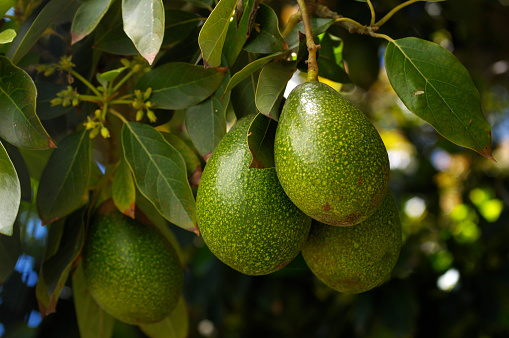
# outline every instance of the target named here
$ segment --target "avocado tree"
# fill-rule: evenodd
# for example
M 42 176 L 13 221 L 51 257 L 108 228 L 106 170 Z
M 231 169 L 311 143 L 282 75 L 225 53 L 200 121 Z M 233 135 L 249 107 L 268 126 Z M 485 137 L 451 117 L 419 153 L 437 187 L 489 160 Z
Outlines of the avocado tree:
M 443 215 L 439 198 L 458 198 L 446 189 L 467 183 L 465 170 L 460 178 L 439 168 L 434 189 L 428 187 L 436 172 L 428 147 L 448 150 L 433 153 L 434 158 L 454 154 L 489 171 L 492 165 L 492 129 L 483 112 L 483 100 L 467 68 L 446 48 L 451 39 L 446 30 L 434 30 L 429 23 L 448 19 L 441 15 L 441 2 L 434 0 L 327 1 L 179 0 L 75 0 L 21 1 L 8 0 L 0 4 L 0 157 L 0 285 L 5 307 L 22 259 L 30 257 L 37 276 L 25 301 L 24 313 L 37 312 L 41 318 L 40 330 L 28 331 L 34 336 L 46 329 L 54 336 L 110 337 L 114 335 L 139 337 L 244 336 L 267 334 L 286 336 L 382 335 L 411 336 L 420 325 L 415 304 L 425 304 L 410 287 L 414 270 L 435 277 L 451 269 L 456 254 L 478 252 L 477 258 L 485 256 L 479 245 L 475 247 L 478 216 L 495 225 L 504 208 L 493 189 L 482 187 L 481 179 L 469 184 L 470 204 L 457 202 Z M 403 246 L 391 280 L 371 291 L 356 296 L 339 293 L 319 282 L 307 267 L 297 249 L 273 275 L 251 278 L 227 267 L 212 254 L 201 238 L 198 215 L 215 213 L 206 203 L 195 204 L 201 177 L 213 152 L 235 122 L 248 115 L 253 120 L 241 141 L 249 148 L 250 170 L 274 169 L 274 136 L 287 96 L 299 82 L 325 82 L 366 113 L 382 137 L 393 165 L 389 185 L 401 209 L 425 200 L 413 197 L 427 193 L 435 211 L 401 214 Z M 184 272 L 184 292 L 175 308 L 162 320 L 129 326 L 99 305 L 90 292 L 83 268 L 83 249 L 89 240 L 90 224 L 99 205 L 112 202 L 116 211 L 155 228 L 177 252 Z M 398 146 L 408 150 L 420 167 L 410 174 L 398 169 Z M 6 321 L 0 319 L 6 334 L 21 330 L 16 318 Z M 496 326 L 481 326 L 480 332 L 498 334 L 509 328 L 495 321 Z M 508 262 L 494 251 L 490 254 L 501 268 Z M 433 283 L 421 278 L 416 285 L 428 290 Z M 451 222 L 451 231 L 438 228 L 443 223 Z M 69 327 L 54 328 L 72 317 Z M 509 311 L 508 303 L 500 303 L 500 312 Z M 378 313 L 392 309 L 395 317 Z M 458 325 L 459 336 L 469 327 Z M 440 327 L 433 333 L 453 332 Z M 346 314 L 338 323 L 334 314 Z M 42 233 L 35 237 L 34 226 Z

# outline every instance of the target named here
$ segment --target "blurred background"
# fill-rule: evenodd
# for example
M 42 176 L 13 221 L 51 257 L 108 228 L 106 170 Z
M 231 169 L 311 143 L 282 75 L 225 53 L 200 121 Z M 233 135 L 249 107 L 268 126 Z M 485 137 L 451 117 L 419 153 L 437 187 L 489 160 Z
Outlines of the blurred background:
M 186 258 L 185 294 L 189 315 L 189 337 L 477 337 L 482 338 L 509 337 L 509 6 L 509 0 L 449 0 L 445 2 L 416 3 L 397 14 L 380 30 L 394 39 L 411 36 L 433 41 L 453 52 L 468 70 L 481 94 L 484 113 L 492 127 L 494 163 L 469 150 L 456 146 L 440 136 L 427 124 L 409 112 L 391 89 L 384 70 L 385 40 L 349 34 L 341 27 L 332 27 L 330 33 L 343 38 L 346 66 L 353 84 L 343 86 L 344 95 L 368 115 L 379 131 L 387 147 L 391 164 L 390 187 L 399 205 L 404 241 L 399 260 L 390 280 L 378 288 L 359 295 L 345 295 L 329 289 L 313 276 L 300 255 L 283 270 L 268 276 L 248 277 L 234 271 L 216 259 L 197 236 L 172 226 Z M 55 313 L 42 320 L 35 296 L 35 287 L 46 241 L 47 229 L 41 226 L 33 206 L 23 201 L 19 234 L 23 253 L 17 261 L 14 273 L 0 288 L 0 337 L 78 337 L 70 280 L 63 290 Z M 348 0 L 323 1 L 332 10 L 363 23 L 369 23 L 369 12 L 365 3 Z M 116 322 L 114 337 L 145 337 L 139 328 Z M 374 5 L 379 18 L 398 4 L 399 0 L 375 0 Z M 294 10 L 294 3 L 268 2 L 284 18 Z

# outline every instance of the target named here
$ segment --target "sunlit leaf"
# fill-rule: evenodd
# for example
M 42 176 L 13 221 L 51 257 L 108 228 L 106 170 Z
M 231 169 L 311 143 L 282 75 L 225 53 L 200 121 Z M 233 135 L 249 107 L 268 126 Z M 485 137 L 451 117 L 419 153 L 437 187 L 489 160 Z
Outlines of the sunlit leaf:
M 124 30 L 127 35 L 132 41 L 139 52 L 150 64 L 152 64 L 161 46 L 164 35 L 165 19 L 164 6 L 162 0 L 122 0 L 122 13 Z
M 72 285 L 74 304 L 78 326 L 81 337 L 86 337 L 109 338 L 112 336 L 115 319 L 100 307 L 89 294 L 86 286 L 86 282 L 83 270 L 82 264 L 78 264 L 72 275 Z
M 427 41 L 412 37 L 392 41 L 388 44 L 385 57 L 387 74 L 391 84 L 397 94 L 409 110 L 430 124 L 443 136 L 452 142 L 471 149 L 492 160 L 491 149 L 491 127 L 483 115 L 479 93 L 474 84 L 468 72 L 455 56 L 440 45 Z
M 256 168 L 260 169 L 267 168 L 272 168 L 275 166 L 274 161 L 274 141 L 277 124 L 273 119 L 271 119 L 264 115 L 259 113 L 253 120 L 249 128 L 248 135 L 248 146 L 252 156 L 252 161 L 249 168 Z
M 286 87 L 287 83 L 295 71 L 295 67 L 293 63 L 272 62 L 264 67 L 261 72 L 259 77 L 256 91 L 255 102 L 258 109 L 261 113 L 277 121 L 279 117 L 279 110 L 277 109 L 279 105 L 279 100 Z
M 230 20 L 232 18 L 236 4 L 240 0 L 221 0 L 216 6 L 203 25 L 198 38 L 198 42 L 201 50 L 203 59 L 206 67 L 218 67 L 221 63 L 221 56 Z
M 135 203 L 136 191 L 134 182 L 129 166 L 126 161 L 122 159 L 119 164 L 114 175 L 112 187 L 112 195 L 113 201 L 116 207 L 124 214 L 132 218 L 136 217 L 135 216 Z
M 253 31 L 253 35 L 244 48 L 244 50 L 254 53 L 272 53 L 279 52 L 289 49 L 279 30 L 279 20 L 276 14 L 272 8 L 264 4 L 260 4 L 259 8 L 257 12 L 256 21 L 257 29 Z
M 246 0 L 242 2 L 242 13 L 238 13 L 236 9 L 235 15 L 237 18 L 240 14 L 240 20 L 231 20 L 228 29 L 223 50 L 223 54 L 226 56 L 227 64 L 232 65 L 234 64 L 250 34 L 253 18 L 257 10 L 257 6 L 254 6 L 256 2 L 255 0 Z
M 63 217 L 79 207 L 83 204 L 83 196 L 86 192 L 90 175 L 90 139 L 87 131 L 81 131 L 70 135 L 63 139 L 58 147 L 52 154 L 42 174 L 41 180 L 37 194 L 36 202 L 38 211 L 43 223 L 47 224 L 56 219 Z
M 184 229 L 192 231 L 196 231 L 196 212 L 195 201 L 187 178 L 186 165 L 180 153 L 170 145 L 157 130 L 145 124 L 133 123 L 125 123 L 122 129 L 122 143 L 125 157 L 133 173 L 137 187 L 146 198 L 150 200 L 160 213 L 169 221 Z
M 16 219 L 20 203 L 21 195 L 20 183 L 14 166 L 1 142 L 0 143 L 0 234 L 11 236 L 13 232 L 13 225 Z
M 13 228 L 13 232 L 11 236 L 0 234 L 0 257 L 2 257 L 2 260 L 0 260 L 0 285 L 4 283 L 9 277 L 14 269 L 17 261 L 23 250 L 20 239 L 19 227 L 16 223 Z
M 85 0 L 80 6 L 77 11 L 72 22 L 71 28 L 71 32 L 72 40 L 71 45 L 81 40 L 88 35 L 94 30 L 105 14 L 110 6 L 111 0 Z
M 7 57 L 11 60 L 13 64 L 17 64 L 22 58 L 33 46 L 37 41 L 45 32 L 48 27 L 62 14 L 66 12 L 71 6 L 75 6 L 76 2 L 73 0 L 52 0 L 45 5 L 45 6 L 32 23 L 30 20 L 24 23 L 24 27 L 28 27 L 25 34 L 18 34 L 12 43 L 7 53 Z M 19 31 L 25 31 L 23 28 Z
M 343 41 L 340 39 L 327 33 L 324 33 L 320 41 L 319 57 L 317 59 L 319 71 L 319 75 L 333 81 L 341 83 L 347 83 L 351 82 L 348 75 L 345 70 L 343 62 Z
M 0 33 L 0 44 L 4 44 L 12 42 L 13 40 L 16 36 L 16 31 L 13 29 L 7 29 L 1 32 Z
M 42 125 L 35 112 L 36 92 L 36 88 L 31 78 L 26 72 L 12 64 L 9 59 L 0 55 L 0 136 L 10 143 L 19 147 L 31 149 L 47 149 L 55 146 L 53 142 Z
M 152 87 L 152 95 L 150 101 L 162 109 L 185 109 L 202 101 L 211 95 L 217 88 L 220 84 L 225 74 L 214 69 L 204 69 L 203 67 L 182 62 L 172 62 L 156 68 L 145 74 L 139 81 L 137 85 L 138 89 L 145 91 L 148 87 Z
M 170 315 L 161 321 L 151 324 L 140 325 L 140 329 L 150 338 L 184 338 L 188 336 L 189 326 L 189 316 L 188 316 L 186 304 L 183 297 L 180 297 L 175 309 L 171 313 Z

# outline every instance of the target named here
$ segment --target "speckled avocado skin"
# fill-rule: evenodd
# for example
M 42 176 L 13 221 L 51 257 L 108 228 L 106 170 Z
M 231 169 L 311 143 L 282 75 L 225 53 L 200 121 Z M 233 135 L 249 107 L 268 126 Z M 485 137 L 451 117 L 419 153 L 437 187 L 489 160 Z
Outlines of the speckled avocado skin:
M 235 270 L 248 275 L 265 275 L 280 269 L 290 262 L 299 252 L 309 232 L 312 220 L 303 213 L 288 199 L 280 185 L 274 168 L 260 169 L 249 169 L 252 157 L 248 148 L 247 133 L 254 116 L 249 116 L 238 121 L 217 146 L 205 167 L 197 193 L 197 212 L 199 223 L 199 229 L 204 241 L 216 257 Z
M 275 163 L 278 177 L 285 192 L 300 209 L 314 219 L 330 225 L 347 226 L 359 223 L 371 215 L 380 204 L 387 191 L 390 167 L 386 149 L 378 133 L 367 117 L 328 85 L 318 82 L 306 82 L 296 87 L 291 93 L 286 101 L 278 124 L 275 141 Z
M 379 209 L 375 213 L 362 223 L 349 227 L 336 227 L 314 221 L 307 241 L 302 250 L 303 256 L 308 266 L 316 277 L 333 289 L 345 293 L 355 294 L 367 291 L 379 285 L 389 276 L 397 261 L 400 251 L 402 239 L 400 222 L 397 205 L 389 190 Z
M 159 321 L 167 317 L 176 305 L 182 292 L 183 276 L 182 268 L 175 250 L 167 240 L 155 228 L 138 222 L 124 215 L 117 211 L 113 211 L 107 215 L 96 214 L 90 224 L 89 230 L 83 253 L 83 267 L 88 289 L 91 295 L 100 306 L 118 320 L 131 324 L 145 324 Z

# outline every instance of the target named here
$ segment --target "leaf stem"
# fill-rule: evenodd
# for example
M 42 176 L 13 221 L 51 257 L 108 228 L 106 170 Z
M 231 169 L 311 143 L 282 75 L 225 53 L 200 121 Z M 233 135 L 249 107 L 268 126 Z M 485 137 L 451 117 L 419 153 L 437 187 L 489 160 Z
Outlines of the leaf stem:
M 113 87 L 112 92 L 113 93 L 114 93 L 130 78 L 135 72 L 136 71 L 132 70 L 127 74 Z
M 97 90 L 95 86 L 94 86 L 86 79 L 80 74 L 75 71 L 71 68 L 68 69 L 68 70 L 72 75 L 78 79 L 90 89 L 96 96 L 101 98 L 101 100 L 102 100 L 104 96 Z
M 305 31 L 306 39 L 306 43 L 309 55 L 307 62 L 308 66 L 307 81 L 318 81 L 318 67 L 316 54 L 319 46 L 314 43 L 308 10 L 306 5 L 305 0 L 297 0 L 300 10 Z
M 368 5 L 371 13 L 371 19 L 370 24 L 372 27 L 375 23 L 375 13 L 374 8 L 370 0 L 367 0 Z
M 128 122 L 123 115 L 118 112 L 115 110 L 111 108 L 110 107 L 109 112 L 114 115 L 118 118 L 124 123 L 128 123 Z
M 103 97 L 96 96 L 90 95 L 85 95 L 79 94 L 79 97 L 78 97 L 80 101 L 84 101 L 98 103 L 103 101 Z
M 394 42 L 394 39 L 393 39 L 389 36 L 385 34 L 376 33 L 372 32 L 370 32 L 369 35 L 376 38 L 381 38 L 386 40 L 390 42 Z
M 286 26 L 284 30 L 281 34 L 284 39 L 289 35 L 289 34 L 301 20 L 301 13 L 302 12 L 298 11 L 290 17 Z
M 400 10 L 414 3 L 421 1 L 427 1 L 425 0 L 409 0 L 395 7 L 381 19 L 377 22 L 373 26 L 380 27 L 385 23 L 395 14 Z
M 133 103 L 133 101 L 131 100 L 126 100 L 119 99 L 115 100 L 109 101 L 110 104 L 129 104 L 129 105 Z

